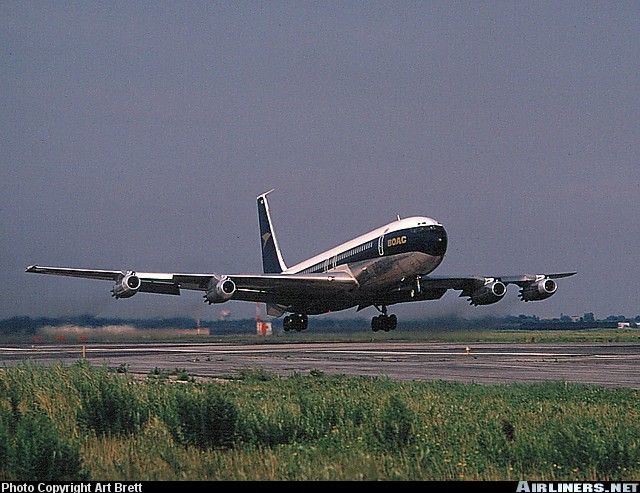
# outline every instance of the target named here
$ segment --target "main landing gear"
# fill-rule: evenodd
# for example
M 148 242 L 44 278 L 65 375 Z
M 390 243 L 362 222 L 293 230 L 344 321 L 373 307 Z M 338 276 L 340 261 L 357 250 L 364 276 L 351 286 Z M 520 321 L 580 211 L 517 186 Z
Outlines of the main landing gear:
M 381 330 L 388 332 L 390 330 L 395 330 L 397 326 L 397 318 L 395 314 L 387 315 L 387 307 L 383 306 L 380 308 L 376 307 L 381 313 L 381 315 L 372 318 L 371 327 L 374 332 Z
M 300 314 L 296 313 L 291 315 L 285 316 L 283 320 L 283 328 L 285 332 L 292 330 L 299 331 L 306 330 L 308 326 L 308 316 L 304 314 Z

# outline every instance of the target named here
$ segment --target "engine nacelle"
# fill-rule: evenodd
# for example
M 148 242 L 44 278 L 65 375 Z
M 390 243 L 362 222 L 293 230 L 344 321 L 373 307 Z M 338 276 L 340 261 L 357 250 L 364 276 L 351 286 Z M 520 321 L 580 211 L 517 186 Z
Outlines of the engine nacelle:
M 520 294 L 521 300 L 525 302 L 543 300 L 549 298 L 557 291 L 557 283 L 552 279 L 547 278 L 534 282 L 528 284 L 521 289 Z
M 134 272 L 129 271 L 126 275 L 124 275 L 120 281 L 115 284 L 111 291 L 113 297 L 117 298 L 127 298 L 131 297 L 137 293 L 141 286 L 141 282 L 140 277 L 136 276 Z
M 225 277 L 221 278 L 212 278 L 209 284 L 208 289 L 204 297 L 206 302 L 210 304 L 217 303 L 223 303 L 231 299 L 236 290 L 236 286 L 232 279 Z
M 487 305 L 495 303 L 502 299 L 506 292 L 506 287 L 504 283 L 494 280 L 486 284 L 472 293 L 469 298 L 470 304 L 475 306 L 482 305 Z

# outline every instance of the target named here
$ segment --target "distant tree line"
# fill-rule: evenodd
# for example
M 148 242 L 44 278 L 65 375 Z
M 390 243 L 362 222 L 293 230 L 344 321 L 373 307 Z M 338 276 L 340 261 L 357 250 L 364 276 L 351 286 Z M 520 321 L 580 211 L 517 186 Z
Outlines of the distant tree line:
M 212 334 L 255 333 L 255 323 L 254 319 L 200 321 L 185 317 L 140 319 L 106 318 L 88 315 L 65 317 L 47 317 L 33 318 L 25 316 L 14 317 L 0 320 L 0 335 L 30 335 L 45 327 L 75 326 L 89 328 L 98 328 L 110 326 L 128 326 L 140 329 L 194 329 L 198 327 L 208 329 Z M 467 319 L 459 317 L 435 317 L 401 322 L 401 329 L 409 330 L 437 329 L 441 330 L 476 329 L 510 329 L 533 330 L 556 329 L 616 328 L 619 322 L 640 322 L 640 315 L 630 318 L 619 315 L 610 315 L 604 319 L 596 319 L 593 313 L 586 313 L 580 317 L 561 316 L 557 318 L 545 319 L 527 315 L 507 316 L 491 316 L 480 318 Z M 344 319 L 318 318 L 313 321 L 313 326 L 323 331 L 360 331 L 369 327 L 369 319 Z M 280 319 L 272 322 L 276 330 L 282 325 Z

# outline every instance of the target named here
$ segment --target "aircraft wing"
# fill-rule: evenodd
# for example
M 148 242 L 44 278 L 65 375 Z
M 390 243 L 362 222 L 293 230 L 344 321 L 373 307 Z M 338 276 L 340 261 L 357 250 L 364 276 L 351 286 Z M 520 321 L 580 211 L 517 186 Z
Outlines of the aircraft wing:
M 47 267 L 32 265 L 27 268 L 25 272 L 90 279 L 105 280 L 110 280 L 114 282 L 119 282 L 128 274 L 133 273 L 114 270 L 86 269 L 54 267 Z M 141 279 L 141 284 L 138 291 L 150 293 L 180 295 L 180 286 L 173 281 L 173 274 L 151 273 L 134 273 Z
M 418 278 L 423 289 L 451 289 L 463 291 L 463 296 L 467 296 L 467 293 L 475 290 L 493 281 L 499 281 L 506 285 L 513 284 L 523 287 L 531 283 L 546 279 L 557 279 L 572 276 L 577 272 L 570 272 L 568 273 L 559 273 L 531 275 L 531 274 L 503 276 L 482 276 L 454 277 L 434 276 L 426 275 Z
M 577 272 L 541 274 L 533 275 L 529 274 L 485 277 L 480 276 L 462 277 L 420 276 L 415 283 L 418 293 L 432 298 L 439 298 L 449 289 L 461 291 L 460 297 L 468 297 L 472 305 L 485 305 L 497 302 L 504 296 L 507 284 L 516 284 L 521 288 L 520 295 L 522 301 L 530 301 L 543 300 L 554 294 L 557 288 L 556 283 L 551 280 L 572 276 Z
M 211 281 L 217 282 L 222 279 L 231 279 L 237 289 L 231 298 L 235 300 L 277 302 L 278 300 L 297 299 L 312 295 L 331 295 L 352 290 L 359 285 L 352 275 L 345 271 L 311 274 L 276 274 L 234 275 L 167 273 L 153 273 L 126 271 L 48 267 L 34 265 L 27 268 L 25 272 L 113 281 L 118 283 L 129 274 L 137 276 L 141 280 L 140 292 L 179 295 L 181 289 L 205 291 L 209 289 Z
M 232 299 L 255 301 L 288 305 L 295 301 L 301 301 L 321 297 L 330 297 L 357 289 L 358 281 L 350 274 L 342 271 L 333 272 L 312 274 L 288 274 L 238 275 L 229 276 L 236 284 L 237 290 Z
M 47 274 L 61 276 L 77 277 L 84 278 L 104 280 L 111 280 L 115 281 L 124 274 L 120 271 L 105 270 L 85 269 L 50 267 L 43 267 L 35 265 L 27 267 L 26 272 Z

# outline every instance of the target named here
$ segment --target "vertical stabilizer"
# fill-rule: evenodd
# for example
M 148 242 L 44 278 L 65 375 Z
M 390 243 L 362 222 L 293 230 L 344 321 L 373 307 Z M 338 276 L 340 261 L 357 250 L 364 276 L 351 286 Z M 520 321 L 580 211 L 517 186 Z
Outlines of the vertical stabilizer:
M 283 260 L 272 225 L 269 207 L 267 199 L 267 195 L 273 191 L 273 189 L 257 197 L 258 212 L 260 231 L 260 237 L 262 254 L 263 268 L 264 273 L 279 273 L 283 271 L 287 268 Z

